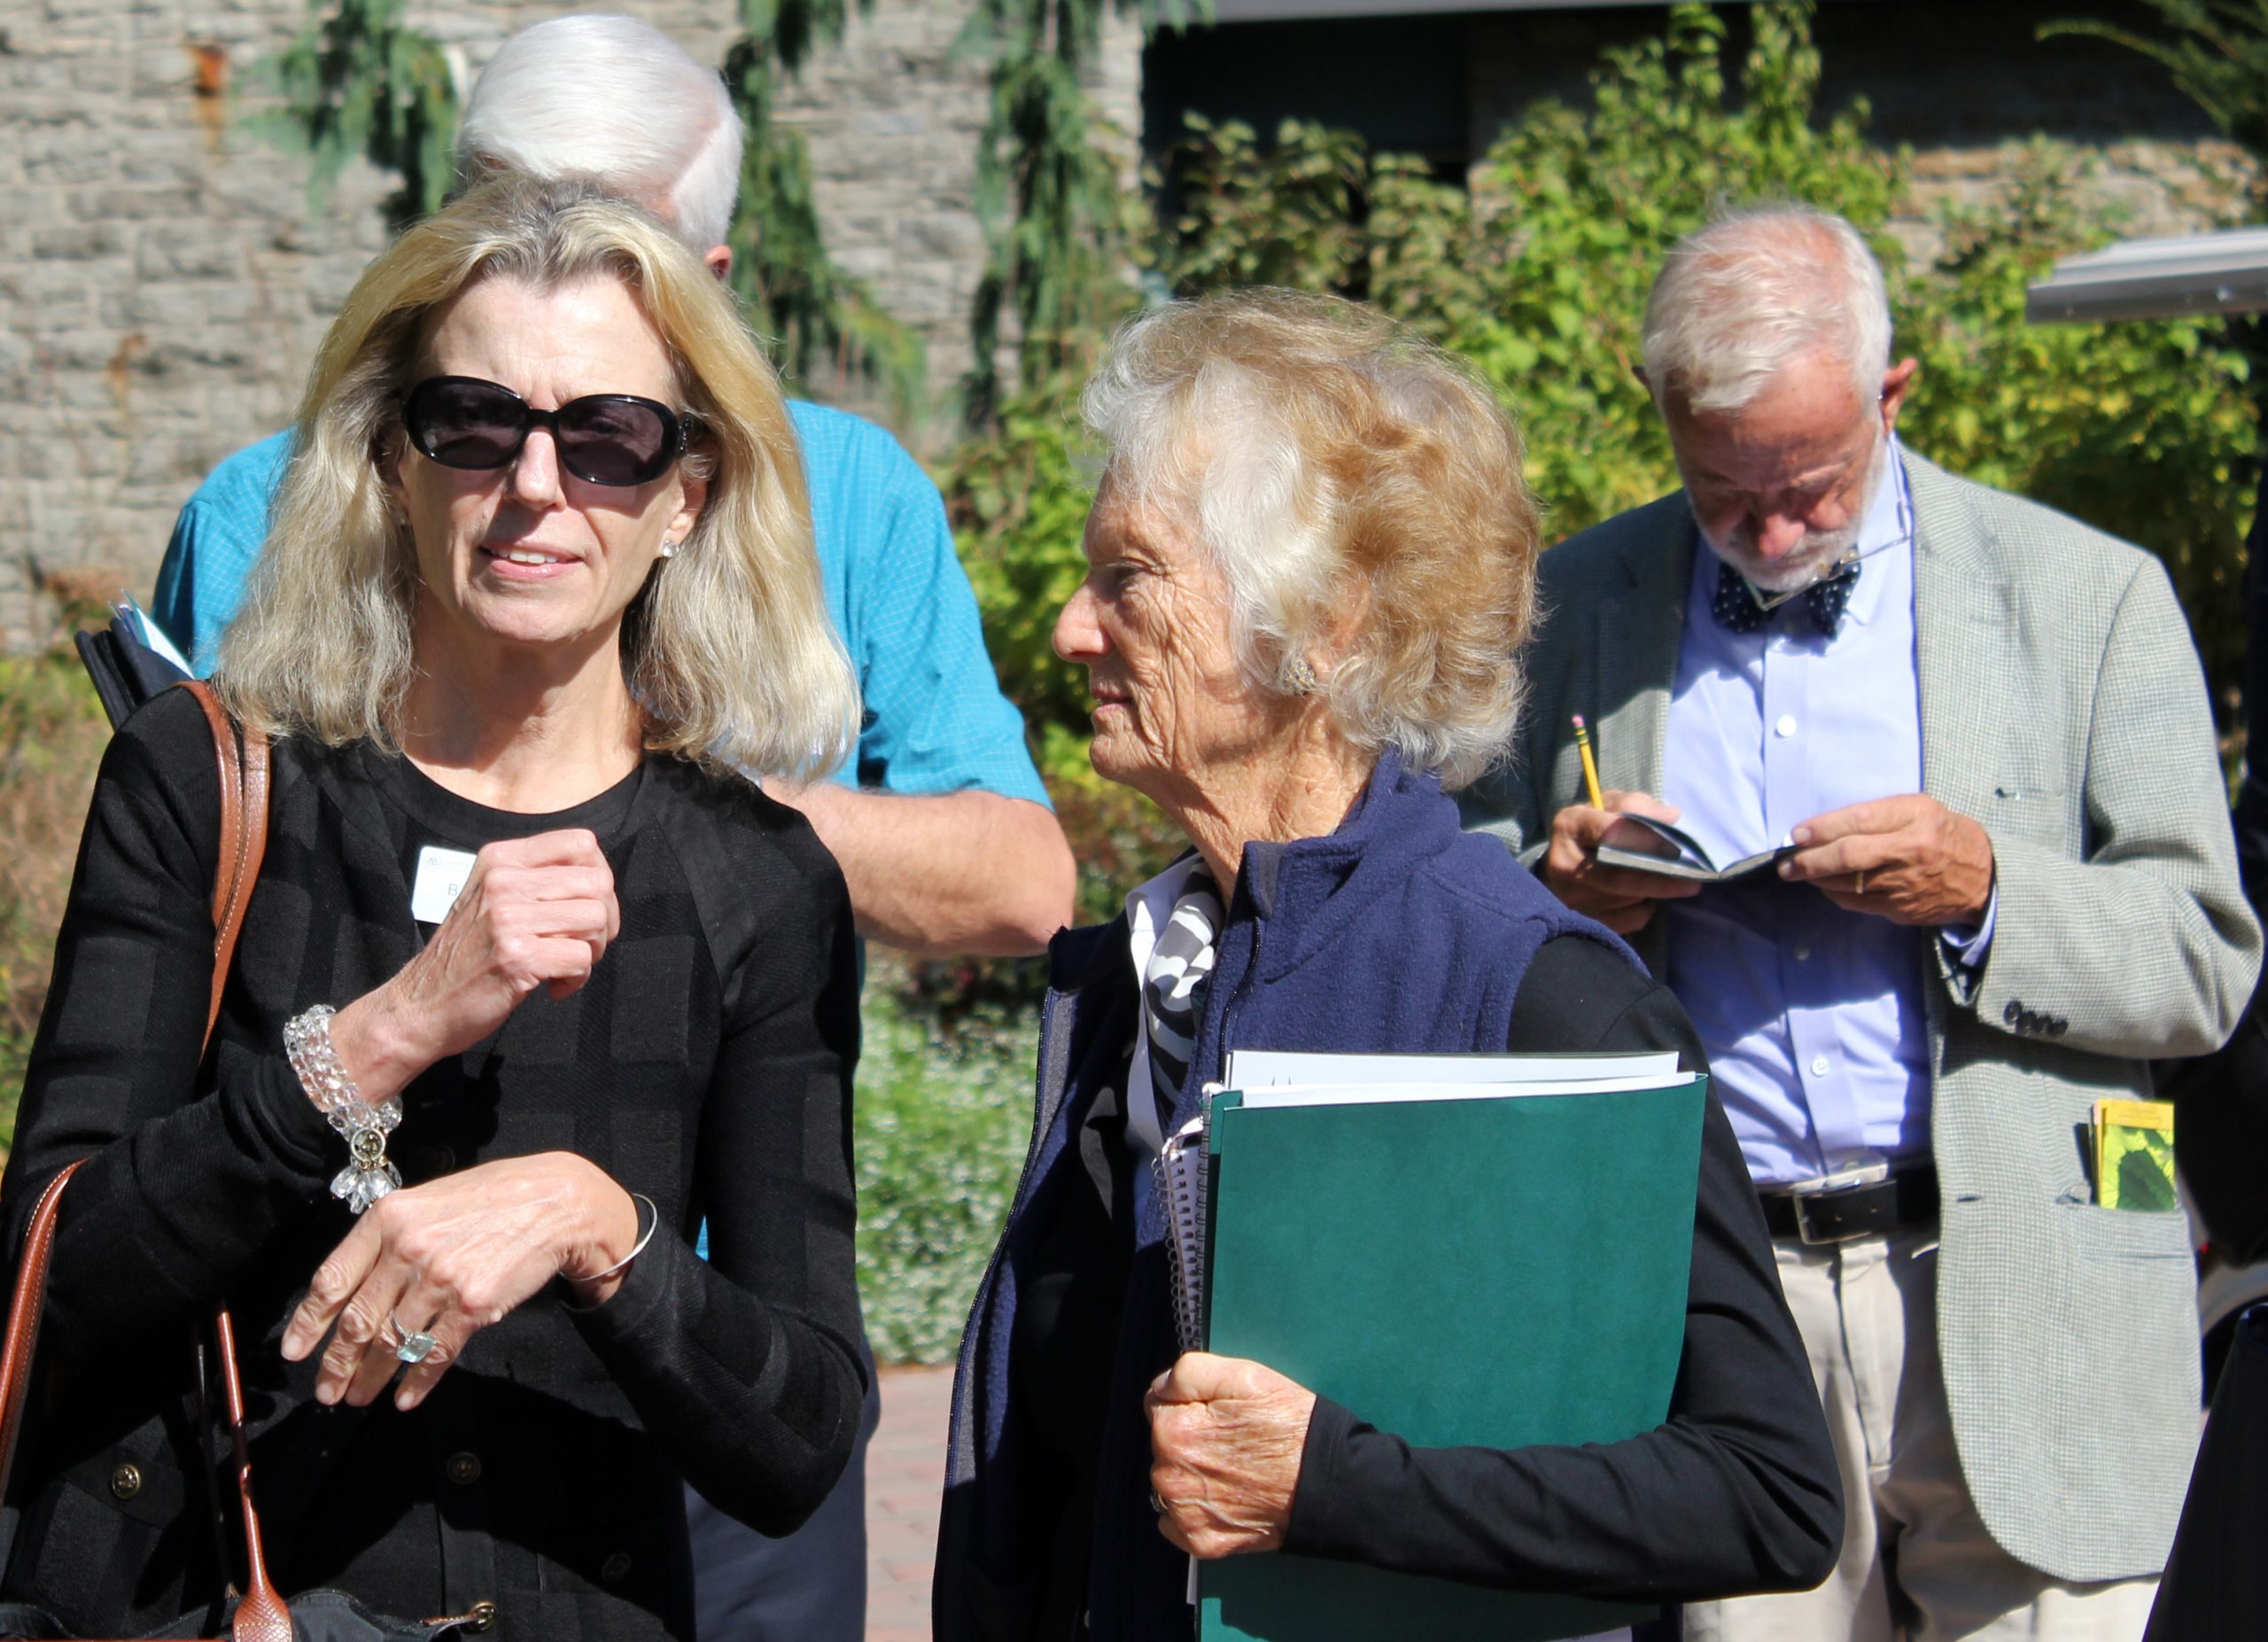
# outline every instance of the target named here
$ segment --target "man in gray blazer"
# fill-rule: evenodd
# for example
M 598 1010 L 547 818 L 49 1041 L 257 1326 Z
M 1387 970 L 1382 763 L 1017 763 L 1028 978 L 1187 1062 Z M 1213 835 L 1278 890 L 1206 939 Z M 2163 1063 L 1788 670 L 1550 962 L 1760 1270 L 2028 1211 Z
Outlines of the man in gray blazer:
M 1573 538 L 1542 560 L 1545 624 L 1530 664 L 1531 697 L 1510 768 L 1468 798 L 1468 821 L 1500 833 L 1565 901 L 1626 931 L 1694 1016 L 1774 1228 L 1780 1272 L 1836 1436 L 1849 1513 L 1842 1560 L 1820 1591 L 1689 1609 L 1689 1638 L 2139 1638 L 2177 1519 L 2197 1434 L 2198 1368 L 2192 1257 L 2182 1215 L 2097 1207 L 2085 1139 L 2096 1099 L 2149 1096 L 2148 1058 L 2210 1051 L 2231 1031 L 2257 972 L 2261 936 L 2241 897 L 2209 710 L 2193 642 L 2157 560 L 2049 510 L 1948 475 L 1897 444 L 1894 427 L 1916 363 L 1893 364 L 1880 269 L 1847 222 L 1777 206 L 1724 219 L 1674 251 L 1648 304 L 1645 365 L 1686 488 Z M 1708 883 L 1611 865 L 1600 848 L 1661 849 L 1632 814 L 1675 822 L 1719 866 L 1775 849 L 1781 856 L 1733 883 Z M 1590 797 L 1570 719 L 1591 725 L 1604 793 Z

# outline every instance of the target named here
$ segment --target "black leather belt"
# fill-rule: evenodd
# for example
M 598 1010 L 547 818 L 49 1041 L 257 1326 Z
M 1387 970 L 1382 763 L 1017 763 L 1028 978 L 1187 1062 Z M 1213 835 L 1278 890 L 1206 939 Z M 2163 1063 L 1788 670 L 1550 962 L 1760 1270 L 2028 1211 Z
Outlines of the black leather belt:
M 1934 1164 L 1927 1162 L 1906 1167 L 1881 1180 L 1821 1189 L 1766 1189 L 1759 1194 L 1768 1228 L 1775 1238 L 1798 1240 L 1809 1245 L 1833 1243 L 1864 1236 L 1885 1234 L 1933 1222 L 1939 1213 L 1938 1179 Z

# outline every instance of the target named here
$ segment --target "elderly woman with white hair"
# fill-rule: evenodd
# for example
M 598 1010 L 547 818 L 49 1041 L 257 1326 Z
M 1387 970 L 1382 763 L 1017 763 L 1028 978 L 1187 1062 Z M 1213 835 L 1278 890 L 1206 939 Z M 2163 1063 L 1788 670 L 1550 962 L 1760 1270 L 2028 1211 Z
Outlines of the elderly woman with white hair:
M 1161 1247 L 1136 1210 L 1135 1178 L 1237 1047 L 1391 1052 L 1675 1050 L 1689 1069 L 1704 1063 L 1683 1011 L 1612 934 L 1555 900 L 1495 840 L 1463 834 L 1448 789 L 1473 779 L 1509 741 L 1522 695 L 1517 653 L 1533 619 L 1537 526 L 1511 423 L 1464 368 L 1375 312 L 1335 300 L 1266 292 L 1168 307 L 1131 321 L 1086 397 L 1110 456 L 1084 536 L 1089 573 L 1057 622 L 1056 649 L 1090 672 L 1095 769 L 1154 798 L 1194 846 L 1106 927 L 1067 932 L 1052 946 L 1031 1159 L 974 1310 L 960 1360 L 933 1607 L 940 1642 L 1090 1637 L 1121 1642 L 1189 1634 L 1184 1560 L 1276 1549 L 1489 1585 L 1656 1604 L 1816 1583 L 1833 1563 L 1842 1517 L 1837 1473 L 1801 1346 L 1781 1298 L 1763 1222 L 1722 1111 L 1706 1109 L 1682 1360 L 1667 1420 L 1630 1441 L 1578 1448 L 1419 1450 L 1259 1363 L 1175 1351 Z
M 169 691 L 123 724 L 102 766 L 4 1183 L 13 1240 L 43 1186 L 76 1163 L 54 1240 L 40 1406 L 8 1499 L 14 1537 L 1 1591 L 19 1635 L 212 1634 L 232 1571 L 209 1528 L 210 1459 L 183 1335 L 225 1296 L 236 1323 L 268 1568 L 282 1591 L 328 1586 L 401 1616 L 480 1614 L 496 1635 L 548 1641 L 690 1635 L 682 1482 L 766 1532 L 787 1532 L 818 1506 L 845 1464 L 861 1401 L 847 1093 L 857 1040 L 854 943 L 842 876 L 804 820 L 737 772 L 804 780 L 844 754 L 858 694 L 825 612 L 793 429 L 773 373 L 727 295 L 679 239 L 637 209 L 575 188 L 501 179 L 409 230 L 358 282 L 319 353 L 252 602 L 226 635 L 215 685 L 236 720 L 272 738 L 269 841 L 208 1055 L 199 1052 L 214 958 L 210 899 L 221 828 L 214 747 L 197 703 Z

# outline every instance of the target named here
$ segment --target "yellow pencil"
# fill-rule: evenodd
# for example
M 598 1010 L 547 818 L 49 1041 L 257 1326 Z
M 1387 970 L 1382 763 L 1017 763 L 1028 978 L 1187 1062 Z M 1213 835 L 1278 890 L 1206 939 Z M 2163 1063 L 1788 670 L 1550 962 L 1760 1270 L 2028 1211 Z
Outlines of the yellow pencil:
M 1583 716 L 1576 713 L 1573 718 L 1573 728 L 1583 769 L 1589 803 L 1594 808 L 1606 808 L 1590 738 Z

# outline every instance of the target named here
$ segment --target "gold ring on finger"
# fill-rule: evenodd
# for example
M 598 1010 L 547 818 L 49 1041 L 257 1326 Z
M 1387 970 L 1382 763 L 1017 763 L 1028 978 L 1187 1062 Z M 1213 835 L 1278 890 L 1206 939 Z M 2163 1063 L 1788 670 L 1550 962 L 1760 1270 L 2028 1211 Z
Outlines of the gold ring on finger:
M 1854 894 L 1862 896 L 1866 893 L 1865 873 L 1862 868 L 1854 874 Z

